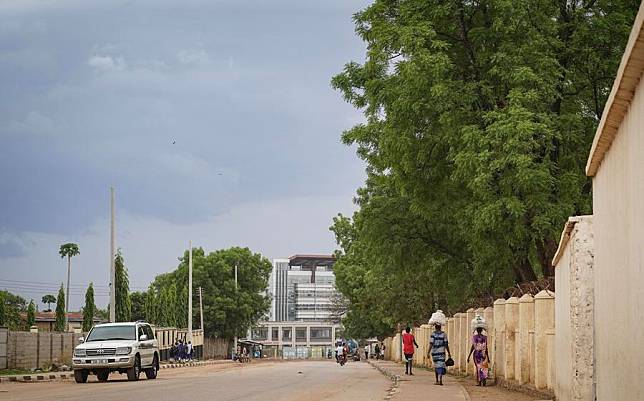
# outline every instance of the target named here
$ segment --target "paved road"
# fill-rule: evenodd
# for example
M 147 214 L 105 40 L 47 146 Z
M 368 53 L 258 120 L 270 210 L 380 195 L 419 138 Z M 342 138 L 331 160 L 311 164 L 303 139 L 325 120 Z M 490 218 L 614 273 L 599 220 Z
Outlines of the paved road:
M 77 384 L 72 381 L 40 383 L 0 383 L 0 400 L 15 401 L 53 401 L 57 400 L 76 401 L 134 401 L 142 400 L 165 401 L 199 400 L 238 401 L 311 401 L 318 400 L 339 401 L 343 400 L 360 401 L 382 400 L 391 383 L 384 376 L 364 362 L 350 363 L 342 367 L 331 361 L 298 361 L 294 362 L 266 362 L 240 366 L 210 366 L 161 371 L 158 379 L 151 381 L 128 382 L 121 379 L 125 375 L 112 374 L 108 383 L 98 383 L 95 379 L 85 384 Z

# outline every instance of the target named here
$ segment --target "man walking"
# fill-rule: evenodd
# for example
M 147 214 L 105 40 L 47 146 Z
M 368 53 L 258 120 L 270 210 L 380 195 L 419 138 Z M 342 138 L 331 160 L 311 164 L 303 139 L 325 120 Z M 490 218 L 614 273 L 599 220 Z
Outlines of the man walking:
M 418 349 L 418 344 L 416 343 L 414 335 L 410 333 L 411 329 L 408 325 L 405 329 L 405 332 L 402 337 L 403 347 L 403 351 L 405 358 L 405 364 L 406 368 L 405 375 L 413 375 L 412 370 L 413 362 L 414 346 Z
M 364 347 L 365 359 L 368 360 L 369 358 L 369 344 L 366 344 Z

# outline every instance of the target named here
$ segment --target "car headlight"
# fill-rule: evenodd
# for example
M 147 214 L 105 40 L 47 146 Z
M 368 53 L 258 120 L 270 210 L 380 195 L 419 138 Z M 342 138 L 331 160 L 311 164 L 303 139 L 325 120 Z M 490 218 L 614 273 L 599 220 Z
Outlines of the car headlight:
M 82 348 L 78 348 L 74 350 L 74 356 L 79 357 L 85 357 L 86 355 L 86 349 Z
M 132 350 L 132 348 L 130 347 L 117 347 L 116 350 L 116 355 L 129 355 Z

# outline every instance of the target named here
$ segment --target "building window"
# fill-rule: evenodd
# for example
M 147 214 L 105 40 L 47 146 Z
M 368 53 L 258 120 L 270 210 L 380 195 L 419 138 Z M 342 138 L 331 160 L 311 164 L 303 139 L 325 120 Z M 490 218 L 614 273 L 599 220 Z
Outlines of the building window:
M 282 340 L 285 341 L 291 341 L 292 337 L 291 336 L 291 328 L 283 328 L 282 331 Z
M 251 339 L 254 340 L 260 341 L 268 339 L 267 338 L 268 332 L 268 328 L 266 327 L 260 327 L 252 330 L 251 335 Z
M 272 333 L 271 340 L 274 341 L 279 341 L 279 333 L 278 328 L 272 328 Z
M 306 342 L 307 338 L 307 328 L 305 327 L 300 327 L 296 328 L 296 341 L 299 342 Z
M 331 339 L 331 334 L 332 328 L 330 327 L 311 327 L 310 332 L 310 337 L 311 341 L 330 341 Z

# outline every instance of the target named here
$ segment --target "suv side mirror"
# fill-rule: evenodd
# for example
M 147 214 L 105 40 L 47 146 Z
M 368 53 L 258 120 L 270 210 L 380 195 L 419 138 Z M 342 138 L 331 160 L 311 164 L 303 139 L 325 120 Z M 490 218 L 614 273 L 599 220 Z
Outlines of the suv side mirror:
M 139 341 L 146 341 L 148 340 L 148 336 L 144 334 L 139 337 Z
M 79 343 L 83 343 L 85 342 L 85 338 L 83 337 L 81 337 L 78 339 Z

